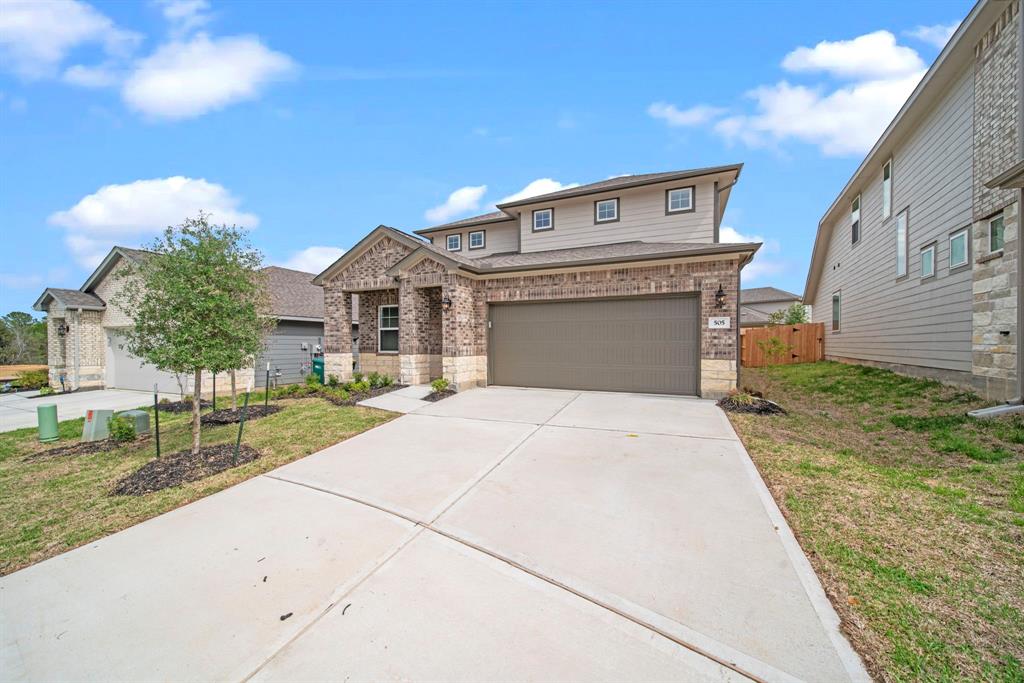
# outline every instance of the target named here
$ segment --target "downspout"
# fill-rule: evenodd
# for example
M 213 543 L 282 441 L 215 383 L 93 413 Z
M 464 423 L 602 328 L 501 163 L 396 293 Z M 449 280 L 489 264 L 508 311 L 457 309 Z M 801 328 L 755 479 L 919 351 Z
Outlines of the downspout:
M 78 307 L 75 319 L 75 333 L 74 356 L 74 383 L 73 390 L 77 391 L 80 387 L 80 344 L 82 308 Z

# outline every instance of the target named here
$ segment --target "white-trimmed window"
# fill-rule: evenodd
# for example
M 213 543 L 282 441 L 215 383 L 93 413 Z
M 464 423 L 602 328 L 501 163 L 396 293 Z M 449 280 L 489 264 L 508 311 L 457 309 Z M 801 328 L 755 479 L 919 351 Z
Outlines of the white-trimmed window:
M 666 214 L 689 212 L 694 210 L 694 186 L 672 189 L 666 191 Z
M 892 159 L 890 158 L 884 165 L 882 171 L 882 209 L 883 219 L 889 218 L 892 214 Z
M 553 209 L 550 208 L 546 209 L 534 210 L 532 214 L 532 228 L 534 232 L 549 230 L 553 229 Z
M 853 200 L 851 204 L 851 243 L 855 244 L 860 241 L 861 233 L 860 210 L 861 196 L 857 195 Z
M 398 353 L 398 345 L 399 305 L 383 305 L 379 307 L 378 330 L 378 350 L 382 353 Z
M 949 238 L 949 249 L 950 253 L 949 260 L 949 268 L 954 269 L 968 264 L 969 258 L 968 229 L 964 228 L 951 234 Z
M 920 256 L 920 274 L 921 280 L 935 276 L 935 263 L 936 245 L 933 243 L 921 249 Z
M 447 250 L 452 251 L 460 251 L 462 248 L 461 233 L 457 234 L 449 234 L 446 239 L 446 246 Z
M 840 290 L 833 293 L 832 298 L 832 331 L 840 332 L 841 314 L 841 290 Z
M 1005 227 L 1003 214 L 1001 213 L 989 219 L 988 223 L 989 231 L 989 247 L 990 253 L 995 253 L 1003 250 L 1005 237 Z
M 595 223 L 612 222 L 619 220 L 619 198 L 613 198 L 611 199 L 600 200 L 595 202 Z
M 479 231 L 473 231 L 469 232 L 469 249 L 481 249 L 485 247 L 485 231 L 481 230 Z
M 897 215 L 896 220 L 896 273 L 897 277 L 902 277 L 907 275 L 908 269 L 908 212 L 906 209 Z

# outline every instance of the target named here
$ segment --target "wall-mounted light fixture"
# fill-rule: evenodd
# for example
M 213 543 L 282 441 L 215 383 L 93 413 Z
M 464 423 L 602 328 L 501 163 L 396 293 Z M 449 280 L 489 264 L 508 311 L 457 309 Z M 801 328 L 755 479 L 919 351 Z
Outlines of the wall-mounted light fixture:
M 57 324 L 57 333 L 59 337 L 65 337 L 69 329 L 65 322 L 62 321 Z
M 448 312 L 451 309 L 452 303 L 451 299 L 446 295 L 444 295 L 441 301 L 441 307 L 444 312 Z
M 715 295 L 715 306 L 718 308 L 725 308 L 726 302 L 726 294 L 723 289 L 721 283 Z

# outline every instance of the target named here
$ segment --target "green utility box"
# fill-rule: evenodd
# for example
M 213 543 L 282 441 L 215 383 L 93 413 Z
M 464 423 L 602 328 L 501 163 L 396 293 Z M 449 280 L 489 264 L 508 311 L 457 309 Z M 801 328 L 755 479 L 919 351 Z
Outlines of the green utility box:
M 319 379 L 321 384 L 325 384 L 324 357 L 314 357 L 312 360 L 312 371 Z
M 37 407 L 38 435 L 40 442 L 46 443 L 58 440 L 59 436 L 58 427 L 57 408 L 55 404 L 44 404 Z
M 118 417 L 122 417 L 131 420 L 135 427 L 135 432 L 137 436 L 149 432 L 150 426 L 150 418 L 148 412 L 141 410 L 129 410 L 118 413 Z
M 82 442 L 95 441 L 99 441 L 109 437 L 109 421 L 113 414 L 113 410 L 107 409 L 87 410 L 83 431 Z

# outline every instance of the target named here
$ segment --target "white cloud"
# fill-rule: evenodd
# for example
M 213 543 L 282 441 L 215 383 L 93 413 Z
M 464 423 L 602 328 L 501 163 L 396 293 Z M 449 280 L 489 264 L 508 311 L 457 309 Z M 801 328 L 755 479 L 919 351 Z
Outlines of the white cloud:
M 947 25 L 939 24 L 927 26 L 920 25 L 911 30 L 905 32 L 907 35 L 929 44 L 940 49 L 946 45 L 959 26 L 959 22 L 954 22 Z
M 766 239 L 758 235 L 741 233 L 731 226 L 720 226 L 719 241 L 723 243 L 752 243 L 761 242 L 762 246 L 755 256 L 753 261 L 745 266 L 742 272 L 742 279 L 745 284 L 761 281 L 765 278 L 785 272 L 786 264 L 775 257 L 782 251 L 778 240 Z
M 151 55 L 139 61 L 123 86 L 122 95 L 129 107 L 154 118 L 165 119 L 181 119 L 195 117 L 240 101 L 255 99 L 270 82 L 287 77 L 297 67 L 288 55 L 270 50 L 255 35 L 211 39 L 207 34 L 198 34 L 186 42 L 174 41 L 161 46 Z
M 108 185 L 83 198 L 69 209 L 53 213 L 48 219 L 50 223 L 66 229 L 65 242 L 78 262 L 85 267 L 95 267 L 113 245 L 129 243 L 136 244 L 169 226 L 181 223 L 186 217 L 195 216 L 201 210 L 209 213 L 211 220 L 217 223 L 236 224 L 251 228 L 260 222 L 256 215 L 239 211 L 240 200 L 221 185 L 201 179 L 176 176 L 165 178 L 140 180 L 125 184 Z
M 837 77 L 858 79 L 899 78 L 922 71 L 926 66 L 914 49 L 896 44 L 896 37 L 889 31 L 881 30 L 844 41 L 821 41 L 814 48 L 798 47 L 784 57 L 782 64 L 784 69 L 794 72 L 825 72 Z
M 570 188 L 577 187 L 580 183 L 575 183 L 563 184 L 550 178 L 540 178 L 531 182 L 519 191 L 503 198 L 495 204 L 499 204 L 542 195 Z
M 483 197 L 487 190 L 486 184 L 479 186 L 466 186 L 453 191 L 444 203 L 427 210 L 425 216 L 427 220 L 438 223 L 444 223 L 459 215 L 479 209 Z
M 34 289 L 43 286 L 43 280 L 41 276 L 37 274 L 21 274 L 0 272 L 0 286 L 11 289 Z
M 647 112 L 652 118 L 664 120 L 666 124 L 673 127 L 694 126 L 704 124 L 724 113 L 724 109 L 703 104 L 694 106 L 684 110 L 680 110 L 674 105 L 663 102 L 656 102 L 649 105 Z
M 124 56 L 131 53 L 143 38 L 139 34 L 119 28 L 108 18 L 89 4 L 75 0 L 6 0 L 0 11 L 0 62 L 19 76 L 29 80 L 56 76 L 60 66 L 69 53 L 82 45 L 99 44 L 107 55 Z
M 294 253 L 280 265 L 283 267 L 301 271 L 319 274 L 344 254 L 345 250 L 337 247 L 323 246 L 313 246 Z
M 109 63 L 105 63 L 97 66 L 74 65 L 65 70 L 61 79 L 70 84 L 87 88 L 104 88 L 116 86 L 123 79 L 123 75 L 116 67 Z
M 156 4 L 160 9 L 164 17 L 171 26 L 172 36 L 181 37 L 207 24 L 212 18 L 209 12 L 210 7 L 207 0 L 157 0 Z

